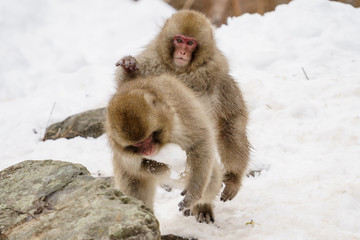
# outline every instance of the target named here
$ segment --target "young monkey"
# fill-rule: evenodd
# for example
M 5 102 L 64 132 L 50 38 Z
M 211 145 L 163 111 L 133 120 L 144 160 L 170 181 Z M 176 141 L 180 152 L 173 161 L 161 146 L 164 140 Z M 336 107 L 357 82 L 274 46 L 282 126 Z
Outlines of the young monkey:
M 204 109 L 195 96 L 193 92 L 176 78 L 169 75 L 162 75 L 157 77 L 138 78 L 131 81 L 120 84 L 115 94 L 111 99 L 108 106 L 106 127 L 110 145 L 113 151 L 113 162 L 115 186 L 119 188 L 125 193 L 143 201 L 147 207 L 153 209 L 153 202 L 157 184 L 168 175 L 170 168 L 165 164 L 149 159 L 159 151 L 165 144 L 170 143 L 178 144 L 186 153 L 187 157 L 186 164 L 186 178 L 184 190 L 181 194 L 185 197 L 179 204 L 179 210 L 184 211 L 185 215 L 194 215 L 199 222 L 214 222 L 213 201 L 221 189 L 222 176 L 219 165 L 215 158 L 216 144 L 214 129 Z

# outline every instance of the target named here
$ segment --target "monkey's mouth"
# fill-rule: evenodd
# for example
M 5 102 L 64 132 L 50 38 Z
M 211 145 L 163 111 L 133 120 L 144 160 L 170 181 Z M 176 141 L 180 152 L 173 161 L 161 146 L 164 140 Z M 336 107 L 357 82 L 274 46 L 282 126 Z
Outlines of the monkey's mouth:
M 175 59 L 188 62 L 190 59 L 185 57 L 176 57 Z
M 175 63 L 180 66 L 184 66 L 188 64 L 189 63 L 189 59 L 181 57 L 176 57 L 175 59 Z
M 156 148 L 155 146 L 151 146 L 151 147 L 147 149 L 142 152 L 144 156 L 151 156 L 155 154 L 156 152 Z
M 148 138 L 142 141 L 135 144 L 134 145 L 138 150 L 140 154 L 146 156 L 150 156 L 156 153 L 157 148 L 157 144 L 153 141 L 153 134 L 151 134 Z

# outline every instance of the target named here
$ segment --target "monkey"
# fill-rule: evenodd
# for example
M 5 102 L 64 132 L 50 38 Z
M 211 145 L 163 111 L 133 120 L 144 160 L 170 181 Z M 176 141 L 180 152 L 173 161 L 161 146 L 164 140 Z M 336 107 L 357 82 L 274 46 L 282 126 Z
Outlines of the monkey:
M 145 77 L 150 76 L 156 76 L 166 73 L 174 75 L 193 91 L 202 104 L 213 121 L 216 128 L 217 147 L 223 166 L 223 181 L 225 185 L 220 199 L 225 202 L 233 199 L 238 192 L 242 184 L 242 178 L 248 166 L 250 148 L 246 128 L 248 120 L 247 108 L 240 89 L 230 74 L 226 58 L 217 47 L 210 22 L 203 14 L 190 10 L 181 10 L 170 17 L 165 23 L 160 32 L 145 48 L 137 57 L 127 56 L 117 62 L 116 80 L 119 86 L 123 82 L 127 82 L 139 76 Z
M 158 76 L 140 77 L 131 81 L 122 83 L 110 100 L 107 107 L 106 130 L 113 155 L 113 162 L 115 187 L 120 189 L 126 194 L 141 200 L 148 208 L 153 209 L 153 205 L 156 186 L 168 177 L 170 169 L 168 165 L 151 159 L 166 143 L 173 143 L 179 145 L 186 153 L 186 177 L 184 191 L 180 194 L 185 197 L 179 204 L 179 210 L 183 212 L 185 216 L 194 215 L 199 222 L 214 223 L 213 201 L 220 192 L 222 183 L 222 176 L 219 164 L 216 159 L 216 140 L 213 126 L 207 114 L 193 92 L 179 80 L 172 76 L 165 74 Z

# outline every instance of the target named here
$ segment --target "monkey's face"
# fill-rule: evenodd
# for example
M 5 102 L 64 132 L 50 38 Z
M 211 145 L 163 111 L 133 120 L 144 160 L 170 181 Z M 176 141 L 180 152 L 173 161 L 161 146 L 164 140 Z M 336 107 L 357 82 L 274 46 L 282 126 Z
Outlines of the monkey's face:
M 156 97 L 141 90 L 132 90 L 131 93 L 119 94 L 114 96 L 110 102 L 108 108 L 108 116 L 107 120 L 110 132 L 108 131 L 109 135 L 116 143 L 119 149 L 124 153 L 132 155 L 139 155 L 143 157 L 148 157 L 156 154 L 161 147 L 168 142 L 168 133 L 171 126 L 171 121 L 169 118 L 169 112 L 162 109 L 161 104 L 155 103 L 157 102 Z
M 148 157 L 156 154 L 163 144 L 163 135 L 160 129 L 151 133 L 147 138 L 143 140 L 127 146 L 124 149 L 125 151 L 140 155 L 146 157 Z
M 173 60 L 175 65 L 183 67 L 183 66 L 187 66 L 190 62 L 192 58 L 192 54 L 195 49 L 196 49 L 198 44 L 195 38 L 194 38 L 178 34 L 174 36 L 173 41 L 174 47 Z
M 163 63 L 172 69 L 178 72 L 187 72 L 196 70 L 200 66 L 212 59 L 216 48 L 215 42 L 213 36 L 211 24 L 205 15 L 191 10 L 183 10 L 174 14 L 171 18 L 167 20 L 155 43 L 156 45 L 156 50 L 162 62 Z
M 151 135 L 144 140 L 140 142 L 136 143 L 133 145 L 132 146 L 137 150 L 139 154 L 146 156 L 150 156 L 154 154 L 155 153 L 157 148 L 155 142 L 154 144 L 153 136 L 153 132 Z

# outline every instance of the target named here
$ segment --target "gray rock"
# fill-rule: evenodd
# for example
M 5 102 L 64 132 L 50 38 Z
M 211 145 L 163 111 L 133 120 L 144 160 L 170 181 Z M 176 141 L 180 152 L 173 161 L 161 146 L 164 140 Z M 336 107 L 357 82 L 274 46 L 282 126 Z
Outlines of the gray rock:
M 165 235 L 161 236 L 161 240 L 198 240 L 195 238 L 186 238 L 178 236 L 171 234 L 167 235 Z
M 78 136 L 87 137 L 91 137 L 96 138 L 102 135 L 105 131 L 104 127 L 106 108 L 101 108 L 92 110 L 73 115 L 67 118 L 63 121 L 50 125 L 46 130 L 43 140 L 53 139 L 54 140 L 60 138 L 65 138 L 69 139 Z
M 119 191 L 112 188 L 110 178 L 93 178 L 85 167 L 78 164 L 74 164 L 67 162 L 46 160 L 44 161 L 25 161 L 10 167 L 0 172 L 0 239 L 61 239 L 112 239 L 150 239 L 160 239 L 159 224 L 152 212 L 144 206 L 142 202 L 124 195 Z

